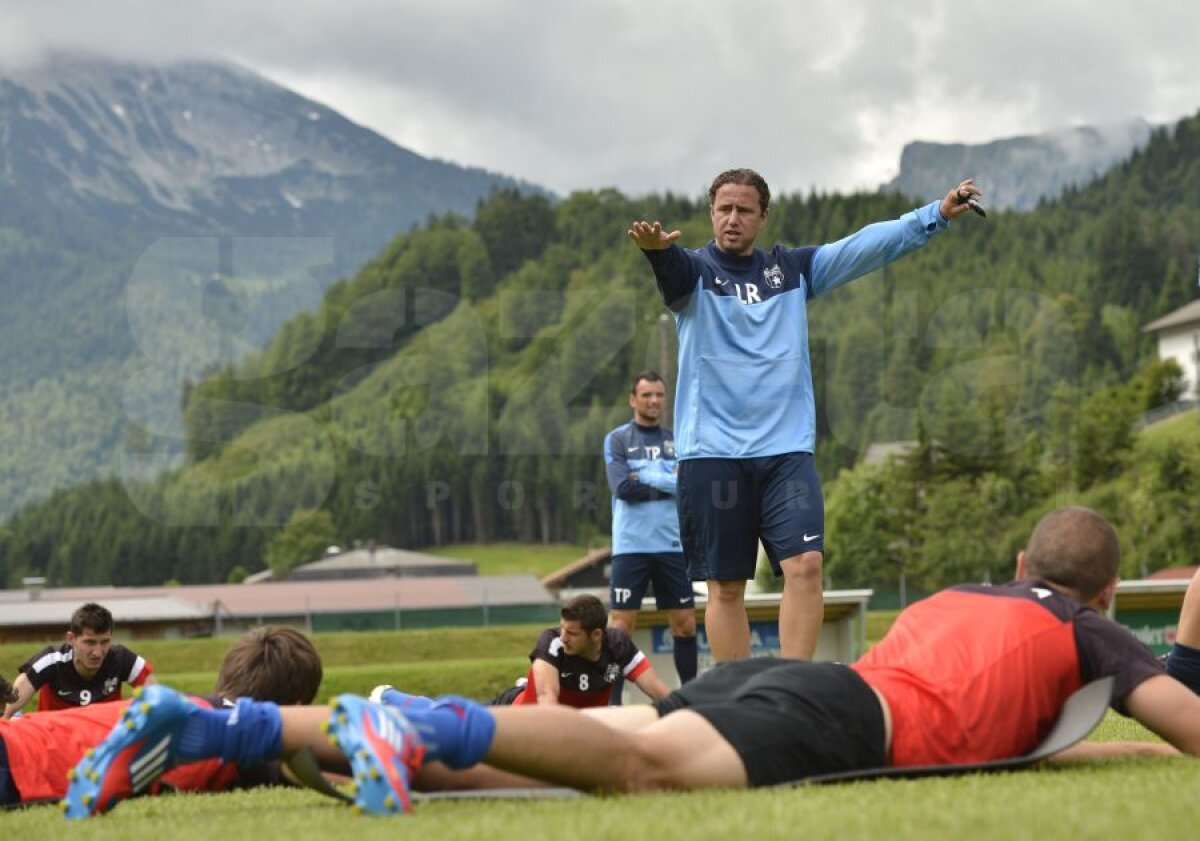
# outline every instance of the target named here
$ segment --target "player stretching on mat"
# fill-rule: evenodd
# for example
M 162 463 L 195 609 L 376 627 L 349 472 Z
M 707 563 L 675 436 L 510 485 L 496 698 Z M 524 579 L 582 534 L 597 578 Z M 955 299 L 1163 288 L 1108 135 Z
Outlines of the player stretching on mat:
M 282 708 L 240 700 L 236 719 L 227 711 L 201 709 L 167 688 L 151 687 L 94 755 L 80 763 L 67 799 L 69 816 L 81 817 L 109 809 L 144 783 L 147 768 L 157 773 L 182 762 L 217 756 L 252 763 L 311 747 L 325 763 L 349 763 L 356 780 L 355 802 L 369 812 L 407 811 L 410 787 L 455 785 L 455 769 L 468 769 L 460 784 L 470 786 L 472 773 L 495 774 L 493 785 L 528 778 L 587 790 L 635 791 L 772 785 L 823 774 L 872 768 L 979 762 L 1024 755 L 1040 742 L 1072 692 L 1093 679 L 1114 678 L 1112 704 L 1187 753 L 1200 755 L 1200 697 L 1164 673 L 1158 661 L 1125 629 L 1103 616 L 1115 588 L 1120 546 L 1111 525 L 1090 509 L 1066 507 L 1043 517 L 1017 561 L 1017 581 L 997 587 L 971 585 L 949 588 L 904 610 L 883 640 L 852 666 L 779 659 L 746 660 L 718 666 L 655 704 L 661 717 L 630 733 L 591 715 L 560 706 L 488 707 L 463 699 L 406 697 L 402 711 L 345 694 L 329 707 Z

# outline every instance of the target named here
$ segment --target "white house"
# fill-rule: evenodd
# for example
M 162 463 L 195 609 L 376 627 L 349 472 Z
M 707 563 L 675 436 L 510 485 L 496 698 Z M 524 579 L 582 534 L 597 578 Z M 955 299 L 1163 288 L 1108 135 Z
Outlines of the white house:
M 1142 332 L 1157 335 L 1159 359 L 1174 359 L 1183 371 L 1181 400 L 1191 400 L 1200 397 L 1198 385 L 1198 362 L 1200 358 L 1200 300 L 1196 300 L 1144 326 Z

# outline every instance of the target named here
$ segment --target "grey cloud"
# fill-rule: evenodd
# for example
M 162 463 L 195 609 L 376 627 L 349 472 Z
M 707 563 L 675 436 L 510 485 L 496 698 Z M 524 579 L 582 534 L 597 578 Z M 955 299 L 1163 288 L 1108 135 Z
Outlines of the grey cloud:
M 780 191 L 871 187 L 890 176 L 904 142 L 913 139 L 978 141 L 1083 122 L 1104 123 L 1139 116 L 1174 120 L 1200 107 L 1200 51 L 1194 47 L 1200 8 L 1183 0 L 1102 9 L 1080 0 L 1011 0 L 1003 5 L 965 0 L 908 5 L 851 0 L 797 3 L 786 0 L 748 0 L 726 5 L 671 0 L 667 2 L 418 2 L 414 0 L 313 0 L 307 2 L 207 0 L 186 6 L 140 0 L 111 0 L 103 4 L 78 4 L 67 16 L 59 4 L 8 4 L 0 31 L 0 55 L 26 57 L 36 48 L 82 49 L 154 61 L 209 55 L 236 60 L 318 98 L 419 152 L 512 173 L 560 190 L 613 185 L 632 193 L 667 189 L 698 195 L 713 172 L 730 164 L 756 165 Z

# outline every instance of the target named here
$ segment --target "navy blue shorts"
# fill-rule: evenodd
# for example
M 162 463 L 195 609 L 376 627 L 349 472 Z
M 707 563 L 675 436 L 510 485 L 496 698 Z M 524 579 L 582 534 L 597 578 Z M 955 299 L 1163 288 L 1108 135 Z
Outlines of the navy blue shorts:
M 1186 646 L 1176 642 L 1166 657 L 1165 665 L 1167 674 L 1179 681 L 1196 693 L 1200 695 L 1200 650 Z
M 781 575 L 780 561 L 810 551 L 823 551 L 824 525 L 823 496 L 812 453 L 792 453 L 748 459 L 687 459 L 678 464 L 677 497 L 682 545 L 691 565 L 692 577 L 723 581 L 748 580 L 754 577 L 760 539 L 776 576 Z
M 664 609 L 686 608 L 694 605 L 694 598 L 684 554 L 680 552 L 664 552 L 660 553 L 625 553 L 614 555 L 611 560 L 610 601 L 612 610 L 636 610 L 640 608 L 648 584 L 652 581 L 657 607 Z

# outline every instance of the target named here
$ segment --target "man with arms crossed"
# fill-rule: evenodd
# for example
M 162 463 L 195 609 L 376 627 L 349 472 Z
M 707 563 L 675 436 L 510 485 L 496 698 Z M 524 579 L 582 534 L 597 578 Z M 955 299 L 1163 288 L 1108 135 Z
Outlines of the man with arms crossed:
M 823 774 L 885 767 L 975 763 L 1024 755 L 1043 740 L 1072 692 L 1097 678 L 1114 678 L 1112 704 L 1188 754 L 1200 755 L 1200 697 L 1172 677 L 1128 631 L 1103 615 L 1116 585 L 1120 545 L 1110 524 L 1089 508 L 1063 508 L 1042 518 L 1017 562 L 1017 581 L 999 586 L 965 585 L 942 591 L 905 609 L 882 641 L 852 666 L 760 657 L 719 665 L 654 704 L 639 730 L 612 727 L 601 717 L 559 706 L 488 707 L 460 698 L 424 699 L 409 695 L 403 711 L 344 694 L 333 707 L 245 710 L 236 722 L 222 711 L 199 709 L 168 689 L 153 686 L 92 758 L 82 761 L 68 797 L 70 815 L 80 817 L 106 810 L 134 790 L 122 768 L 153 753 L 160 768 L 245 748 L 248 761 L 272 758 L 309 747 L 323 760 L 348 759 L 358 784 L 356 803 L 377 813 L 407 810 L 409 785 L 470 783 L 472 772 L 492 772 L 496 786 L 527 778 L 589 790 L 628 791 L 766 786 Z M 624 716 L 636 708 L 610 710 Z
M 814 464 L 815 412 L 808 343 L 807 302 L 922 246 L 970 207 L 968 202 L 982 193 L 967 179 L 942 198 L 892 221 L 873 224 L 837 242 L 816 247 L 755 249 L 755 239 L 767 218 L 770 194 L 766 181 L 751 169 L 735 169 L 719 174 L 708 190 L 714 240 L 699 250 L 678 247 L 681 231 L 666 232 L 660 222 L 635 221 L 627 233 L 649 260 L 663 299 L 675 316 L 679 339 L 679 370 L 675 411 L 679 516 L 684 551 L 693 569 L 705 568 L 709 587 L 704 629 L 715 661 L 749 657 L 749 628 L 744 601 L 746 581 L 753 578 L 760 539 L 776 575 L 785 577 L 778 627 L 783 657 L 812 658 L 823 621 L 822 564 L 824 537 L 823 497 Z
M 5 707 L 4 718 L 10 718 L 27 703 L 35 692 L 39 692 L 38 711 L 59 710 L 121 700 L 123 682 L 135 687 L 154 683 L 153 670 L 148 662 L 124 646 L 112 643 L 114 626 L 112 614 L 100 604 L 86 603 L 72 614 L 65 644 L 58 646 L 47 646 L 23 664 L 12 686 L 16 699 Z
M 657 606 L 666 610 L 673 642 L 674 663 L 681 685 L 694 677 L 697 671 L 696 628 L 693 593 L 687 562 L 682 551 L 675 498 L 676 474 L 674 439 L 671 431 L 660 424 L 666 393 L 663 378 L 654 371 L 643 371 L 634 377 L 629 398 L 633 419 L 609 432 L 604 441 L 604 459 L 608 482 L 612 493 L 612 560 L 610 591 L 612 625 L 632 635 L 648 582 L 652 582 Z M 621 685 L 614 688 L 615 701 L 619 703 Z

